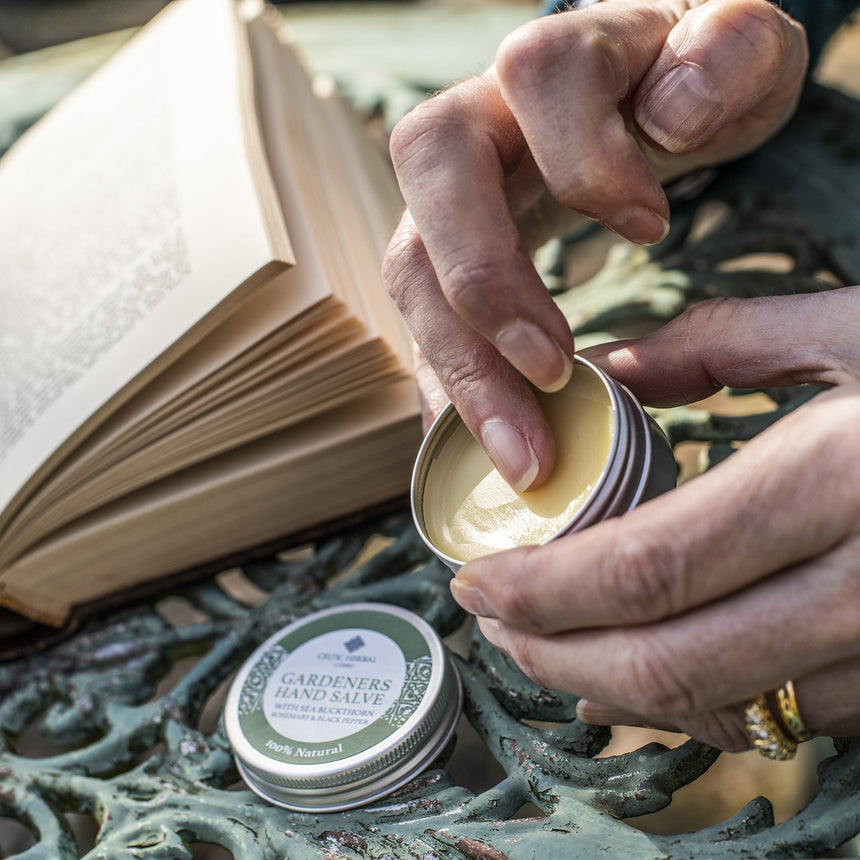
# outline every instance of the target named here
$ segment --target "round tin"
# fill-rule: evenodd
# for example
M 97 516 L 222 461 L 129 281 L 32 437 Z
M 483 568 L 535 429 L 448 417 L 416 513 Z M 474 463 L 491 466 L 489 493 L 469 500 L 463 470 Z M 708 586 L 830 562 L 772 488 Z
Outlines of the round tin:
M 607 405 L 607 424 L 611 434 L 608 452 L 597 479 L 582 505 L 569 520 L 542 543 L 632 510 L 635 506 L 676 486 L 677 469 L 670 443 L 661 429 L 626 387 L 580 356 L 575 356 L 574 376 L 568 385 L 576 385 L 577 374 L 588 374 L 602 386 Z M 455 573 L 467 560 L 454 557 L 435 543 L 428 529 L 425 493 L 429 478 L 444 485 L 452 476 L 433 470 L 441 470 L 440 456 L 447 446 L 452 450 L 479 445 L 450 403 L 440 414 L 427 433 L 418 454 L 412 475 L 411 502 L 414 522 L 424 542 Z M 565 389 L 561 392 L 540 397 L 558 397 Z M 486 457 L 488 470 L 492 466 Z
M 356 603 L 324 610 L 304 617 L 270 637 L 245 662 L 231 686 L 225 705 L 225 728 L 241 775 L 252 790 L 269 802 L 296 811 L 333 812 L 365 804 L 396 790 L 426 768 L 442 752 L 452 735 L 461 711 L 462 691 L 458 674 L 438 635 L 421 617 L 399 607 L 376 603 Z

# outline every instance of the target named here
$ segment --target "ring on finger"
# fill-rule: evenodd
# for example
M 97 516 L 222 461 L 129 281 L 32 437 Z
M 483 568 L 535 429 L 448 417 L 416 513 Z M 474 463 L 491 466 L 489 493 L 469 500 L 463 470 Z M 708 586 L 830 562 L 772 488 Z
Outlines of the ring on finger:
M 810 739 L 815 736 L 807 729 L 799 712 L 793 681 L 787 681 L 785 685 L 779 688 L 776 692 L 779 714 L 782 723 L 790 735 L 794 737 L 799 743 Z
M 792 759 L 796 754 L 798 743 L 780 724 L 769 708 L 766 695 L 762 694 L 750 700 L 745 706 L 744 715 L 746 733 L 754 748 L 762 755 L 769 759 L 783 761 Z

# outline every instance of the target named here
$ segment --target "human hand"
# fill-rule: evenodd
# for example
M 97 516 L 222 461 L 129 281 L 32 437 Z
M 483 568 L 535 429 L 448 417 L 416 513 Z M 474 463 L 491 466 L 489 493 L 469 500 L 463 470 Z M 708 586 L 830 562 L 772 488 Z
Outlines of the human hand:
M 555 443 L 527 382 L 547 391 L 561 387 L 570 375 L 574 346 L 569 328 L 547 292 L 528 254 L 581 215 L 596 220 L 633 242 L 653 243 L 665 236 L 670 211 L 660 184 L 702 165 L 729 160 L 754 149 L 781 126 L 794 111 L 808 60 L 803 28 L 766 0 L 608 0 L 581 11 L 561 13 L 529 22 L 502 42 L 493 68 L 423 103 L 399 123 L 392 134 L 392 155 L 408 209 L 388 249 L 384 277 L 421 351 L 435 372 L 422 377 L 428 416 L 440 401 L 435 376 L 502 475 L 516 489 L 536 488 L 551 474 L 555 459 Z
M 722 749 L 738 751 L 750 746 L 744 728 L 744 701 L 793 679 L 804 721 L 812 732 L 834 735 L 860 734 L 860 597 L 860 465 L 855 434 L 860 417 L 860 286 L 820 294 L 704 303 L 643 340 L 586 351 L 589 358 L 633 390 L 646 403 L 665 405 L 704 397 L 723 385 L 750 387 L 810 383 L 832 387 L 771 426 L 715 468 L 623 516 L 539 546 L 511 550 L 467 563 L 451 582 L 454 596 L 465 609 L 479 616 L 480 627 L 489 641 L 510 655 L 537 684 L 582 696 L 577 713 L 587 722 L 674 728 Z

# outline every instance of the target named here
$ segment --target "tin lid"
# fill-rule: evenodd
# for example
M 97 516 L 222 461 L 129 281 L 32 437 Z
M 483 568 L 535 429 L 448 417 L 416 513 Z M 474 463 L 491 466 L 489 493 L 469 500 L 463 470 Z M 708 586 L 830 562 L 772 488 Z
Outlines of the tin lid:
M 462 691 L 457 671 L 436 632 L 421 617 L 399 607 L 375 603 L 356 603 L 324 610 L 302 618 L 273 635 L 250 656 L 234 679 L 225 706 L 225 728 L 240 772 L 251 789 L 269 802 L 297 811 L 331 812 L 365 804 L 393 791 L 417 775 L 440 754 L 453 733 L 461 709 Z

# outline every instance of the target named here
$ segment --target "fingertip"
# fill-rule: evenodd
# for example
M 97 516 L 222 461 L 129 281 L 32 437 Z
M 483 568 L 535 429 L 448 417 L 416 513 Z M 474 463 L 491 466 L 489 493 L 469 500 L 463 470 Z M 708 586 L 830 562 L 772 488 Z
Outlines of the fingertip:
M 502 419 L 494 418 L 484 422 L 480 431 L 481 443 L 498 471 L 509 485 L 518 492 L 523 492 L 534 483 L 540 470 L 540 466 L 537 456 L 528 439 L 516 428 Z
M 774 3 L 763 0 L 724 0 L 720 3 L 697 4 L 685 12 L 670 33 L 661 54 L 639 85 L 633 103 L 633 118 L 644 140 L 656 148 L 674 154 L 690 153 L 708 142 L 735 120 L 744 118 L 743 133 L 750 149 L 766 138 L 788 118 L 799 94 L 808 60 L 804 31 Z
M 590 725 L 612 725 L 612 722 L 603 722 L 603 715 L 606 709 L 597 703 L 582 698 L 578 700 L 576 707 L 576 718 L 581 722 Z
M 642 206 L 613 215 L 602 222 L 604 226 L 626 239 L 632 242 L 643 245 L 653 245 L 663 240 L 669 232 L 670 224 L 667 214 L 652 208 Z
M 676 732 L 680 730 L 673 724 L 645 720 L 642 716 L 621 708 L 596 702 L 582 698 L 577 702 L 576 711 L 576 716 L 579 721 L 588 725 L 601 726 L 625 726 L 663 731 Z
M 493 417 L 484 421 L 480 428 L 479 441 L 502 478 L 515 492 L 520 493 L 536 489 L 548 479 L 555 468 L 556 450 L 555 441 L 545 420 L 542 425 L 535 425 L 531 431 L 524 431 L 501 417 Z
M 494 618 L 495 614 L 489 606 L 482 591 L 470 578 L 467 573 L 462 575 L 458 573 L 450 582 L 450 590 L 456 602 L 466 611 L 479 617 Z
M 551 334 L 533 322 L 522 319 L 517 319 L 503 327 L 495 334 L 495 343 L 501 354 L 524 376 L 539 389 L 549 392 L 558 390 L 566 385 L 572 372 L 572 359 Z
M 633 726 L 643 726 L 640 717 L 626 710 L 613 706 L 604 704 L 581 698 L 576 704 L 576 716 L 579 721 L 588 725 L 599 726 L 614 726 L 618 725 Z

